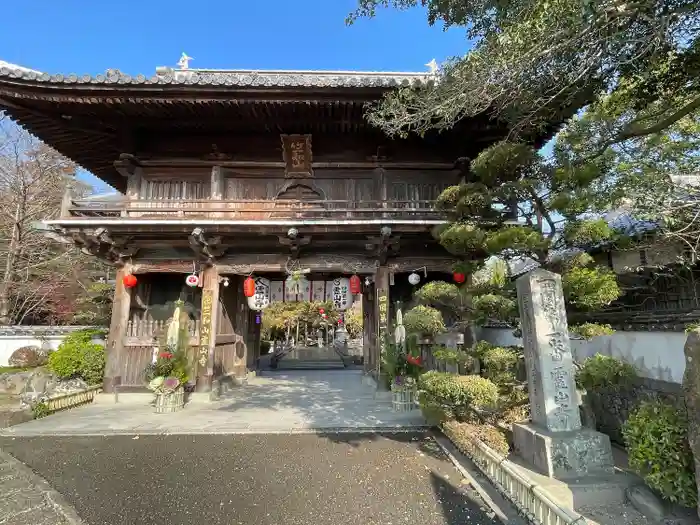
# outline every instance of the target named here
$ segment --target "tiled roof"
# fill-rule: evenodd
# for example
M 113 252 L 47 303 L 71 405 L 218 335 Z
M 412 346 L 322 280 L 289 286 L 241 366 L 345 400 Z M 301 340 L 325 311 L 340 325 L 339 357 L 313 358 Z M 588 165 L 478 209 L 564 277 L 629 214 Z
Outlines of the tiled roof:
M 141 74 L 134 76 L 123 73 L 116 69 L 108 69 L 104 74 L 90 75 L 44 73 L 6 62 L 0 60 L 0 79 L 31 81 L 39 83 L 89 85 L 167 85 L 200 86 L 269 87 L 366 88 L 393 88 L 403 86 L 420 86 L 429 84 L 435 80 L 437 76 L 427 73 L 393 72 L 316 71 L 248 70 L 175 69 L 167 67 L 156 68 L 156 74 L 149 77 Z

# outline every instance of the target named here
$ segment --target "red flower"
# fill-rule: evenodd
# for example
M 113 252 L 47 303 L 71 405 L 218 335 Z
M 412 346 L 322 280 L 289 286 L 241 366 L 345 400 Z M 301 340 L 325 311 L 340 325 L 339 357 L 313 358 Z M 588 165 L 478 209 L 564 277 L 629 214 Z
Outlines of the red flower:
M 162 358 L 167 359 L 171 359 L 173 356 L 173 354 L 169 352 L 163 352 L 158 355 Z

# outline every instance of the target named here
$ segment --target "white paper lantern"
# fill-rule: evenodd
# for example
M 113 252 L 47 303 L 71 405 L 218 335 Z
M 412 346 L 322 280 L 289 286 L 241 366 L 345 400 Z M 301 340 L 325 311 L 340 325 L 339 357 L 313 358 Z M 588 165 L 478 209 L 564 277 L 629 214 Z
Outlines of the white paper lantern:
M 247 297 L 248 306 L 253 310 L 260 311 L 268 307 L 271 301 L 270 284 L 270 280 L 260 277 L 255 277 L 255 292 L 251 297 Z
M 420 281 L 421 280 L 419 275 L 418 274 L 414 272 L 409 275 L 408 280 L 411 285 L 417 285 Z
M 339 278 L 332 281 L 332 298 L 335 308 L 340 311 L 346 311 L 353 303 L 353 296 L 350 290 L 349 278 Z
M 199 277 L 195 274 L 191 274 L 186 277 L 185 281 L 188 287 L 197 287 L 199 284 Z

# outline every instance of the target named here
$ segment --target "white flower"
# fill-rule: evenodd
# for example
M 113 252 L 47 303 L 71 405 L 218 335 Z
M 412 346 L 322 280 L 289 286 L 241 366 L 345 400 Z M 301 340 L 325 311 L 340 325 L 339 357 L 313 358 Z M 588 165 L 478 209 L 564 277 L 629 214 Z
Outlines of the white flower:
M 161 391 L 165 378 L 161 376 L 158 376 L 151 380 L 148 386 L 149 389 L 155 392 Z

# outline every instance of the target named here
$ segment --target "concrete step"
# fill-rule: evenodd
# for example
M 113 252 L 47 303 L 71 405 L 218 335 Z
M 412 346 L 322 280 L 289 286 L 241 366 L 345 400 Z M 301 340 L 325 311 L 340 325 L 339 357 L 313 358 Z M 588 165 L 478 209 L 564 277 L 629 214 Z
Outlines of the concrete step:
M 316 370 L 335 369 L 342 369 L 346 367 L 340 359 L 333 360 L 306 360 L 282 359 L 278 364 L 277 370 L 294 369 Z

